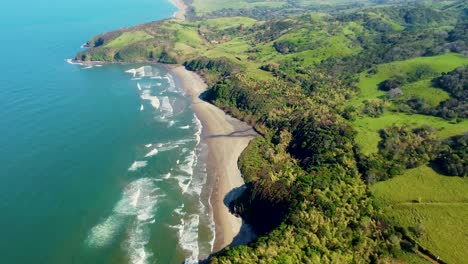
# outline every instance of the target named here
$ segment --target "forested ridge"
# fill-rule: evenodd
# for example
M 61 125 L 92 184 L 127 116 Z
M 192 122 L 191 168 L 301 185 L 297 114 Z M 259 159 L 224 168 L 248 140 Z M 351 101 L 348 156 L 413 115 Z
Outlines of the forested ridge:
M 370 186 L 399 176 L 411 169 L 430 166 L 441 176 L 467 177 L 468 171 L 467 136 L 468 50 L 467 27 L 468 7 L 465 1 L 449 1 L 424 4 L 393 1 L 371 2 L 364 6 L 360 1 L 335 8 L 297 9 L 297 1 L 290 1 L 291 8 L 282 13 L 275 9 L 275 16 L 268 20 L 257 15 L 271 10 L 267 8 L 221 10 L 193 17 L 194 21 L 165 20 L 99 35 L 87 42 L 91 48 L 78 54 L 76 59 L 85 61 L 98 60 L 114 62 L 124 61 L 129 62 L 147 61 L 184 64 L 187 69 L 198 72 L 210 86 L 202 97 L 233 116 L 251 124 L 262 136 L 253 140 L 241 156 L 239 163 L 247 188 L 243 194 L 230 205 L 232 212 L 241 216 L 259 235 L 259 239 L 249 244 L 223 250 L 208 259 L 213 263 L 425 263 L 415 243 L 424 242 L 430 231 L 417 221 L 409 227 L 401 220 L 390 215 L 384 209 L 387 205 L 371 193 Z M 372 128 L 364 126 L 369 119 L 376 132 L 366 137 Z

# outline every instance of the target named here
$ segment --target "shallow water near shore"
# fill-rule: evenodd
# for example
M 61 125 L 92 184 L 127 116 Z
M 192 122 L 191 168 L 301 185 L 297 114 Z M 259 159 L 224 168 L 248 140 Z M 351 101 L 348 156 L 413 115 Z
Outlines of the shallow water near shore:
M 25 2 L 8 2 L 2 6 L 0 45 L 5 52 L 0 67 L 0 206 L 0 263 L 173 263 L 192 262 L 210 253 L 213 239 L 208 190 L 202 189 L 207 178 L 202 154 L 204 146 L 199 144 L 200 125 L 189 106 L 190 102 L 175 85 L 172 77 L 165 68 L 157 65 L 112 65 L 88 67 L 68 64 L 64 59 L 72 57 L 86 39 L 101 32 L 171 16 L 176 9 L 168 2 L 160 0 L 81 1 L 75 4 L 49 0 L 41 3 L 29 0 Z

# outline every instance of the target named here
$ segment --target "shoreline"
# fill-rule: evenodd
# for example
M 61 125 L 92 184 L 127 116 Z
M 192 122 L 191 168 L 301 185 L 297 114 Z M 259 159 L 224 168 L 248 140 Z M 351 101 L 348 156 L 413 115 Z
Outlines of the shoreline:
M 184 0 L 169 0 L 171 4 L 175 6 L 178 10 L 173 14 L 173 17 L 178 19 L 185 20 L 185 17 L 188 7 L 185 3 Z
M 242 241 L 248 240 L 249 234 L 240 230 L 243 226 L 242 219 L 231 214 L 225 203 L 226 196 L 230 197 L 235 196 L 235 189 L 245 185 L 237 164 L 238 159 L 240 155 L 250 142 L 257 134 L 253 129 L 245 123 L 227 115 L 220 109 L 215 106 L 204 101 L 199 98 L 200 94 L 206 90 L 207 86 L 200 76 L 193 72 L 188 71 L 182 66 L 171 66 L 167 68 L 173 74 L 180 83 L 181 87 L 192 100 L 192 108 L 197 117 L 201 122 L 203 127 L 202 132 L 202 142 L 208 146 L 208 156 L 206 165 L 211 196 L 210 201 L 212 207 L 215 226 L 215 237 L 213 247 L 213 253 L 219 251 L 232 243 L 234 239 Z

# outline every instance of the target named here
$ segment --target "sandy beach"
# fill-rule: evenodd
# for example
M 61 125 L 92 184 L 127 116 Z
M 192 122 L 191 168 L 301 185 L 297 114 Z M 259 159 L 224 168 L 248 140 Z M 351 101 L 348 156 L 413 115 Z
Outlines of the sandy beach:
M 184 0 L 170 0 L 171 3 L 176 7 L 177 7 L 178 11 L 174 13 L 174 17 L 183 20 L 185 20 L 185 15 L 187 11 L 187 6 L 184 2 Z
M 214 252 L 218 251 L 231 243 L 234 237 L 238 236 L 243 221 L 230 213 L 228 208 L 223 201 L 228 193 L 234 189 L 243 185 L 244 183 L 237 165 L 238 158 L 249 142 L 252 139 L 257 135 L 251 127 L 244 123 L 227 115 L 220 109 L 200 99 L 199 95 L 206 89 L 206 85 L 199 75 L 193 72 L 188 71 L 182 66 L 178 66 L 170 69 L 179 78 L 180 84 L 188 95 L 192 98 L 192 109 L 203 124 L 202 141 L 208 145 L 208 154 L 207 169 L 209 180 L 213 189 L 211 200 L 213 208 L 216 234 L 214 246 Z

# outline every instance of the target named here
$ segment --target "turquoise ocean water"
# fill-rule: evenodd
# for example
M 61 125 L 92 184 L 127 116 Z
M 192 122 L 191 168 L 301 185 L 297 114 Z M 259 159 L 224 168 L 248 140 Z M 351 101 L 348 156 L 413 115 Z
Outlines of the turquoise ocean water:
M 165 0 L 37 1 L 26 0 L 2 2 L 0 13 L 0 47 L 2 51 L 0 69 L 0 263 L 193 263 L 211 252 L 213 237 L 207 190 L 202 188 L 206 180 L 203 158 L 199 140 L 200 126 L 189 106 L 189 101 L 182 93 L 167 70 L 157 65 L 111 65 L 90 68 L 67 63 L 66 58 L 72 58 L 86 40 L 97 33 L 169 17 L 176 9 Z

